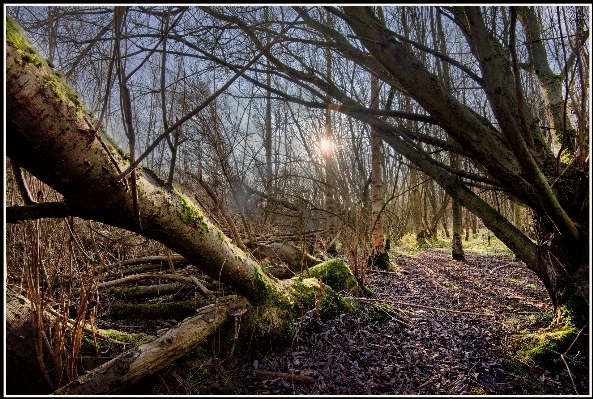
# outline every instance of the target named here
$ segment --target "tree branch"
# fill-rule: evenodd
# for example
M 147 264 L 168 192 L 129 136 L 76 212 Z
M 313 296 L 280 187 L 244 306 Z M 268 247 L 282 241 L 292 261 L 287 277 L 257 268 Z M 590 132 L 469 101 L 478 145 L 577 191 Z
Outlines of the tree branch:
M 6 210 L 6 223 L 18 223 L 22 221 L 46 218 L 59 218 L 71 216 L 81 216 L 64 202 L 45 202 L 41 203 L 33 203 L 28 205 L 7 207 Z

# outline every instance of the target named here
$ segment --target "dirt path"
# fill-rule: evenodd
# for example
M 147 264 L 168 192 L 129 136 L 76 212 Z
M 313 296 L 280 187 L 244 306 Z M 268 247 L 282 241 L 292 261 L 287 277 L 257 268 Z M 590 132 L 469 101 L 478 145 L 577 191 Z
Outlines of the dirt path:
M 589 366 L 588 349 L 572 351 L 566 358 L 573 376 L 574 385 L 563 363 L 555 373 L 531 367 L 513 359 L 512 341 L 523 332 L 535 331 L 551 322 L 551 306 L 543 286 L 525 266 L 508 254 L 488 255 L 467 254 L 467 262 L 453 261 L 446 251 L 424 250 L 417 252 L 393 254 L 392 259 L 398 268 L 390 272 L 368 271 L 368 282 L 378 299 L 393 306 L 376 312 L 359 311 L 325 322 L 312 324 L 295 336 L 291 347 L 263 352 L 251 347 L 249 359 L 236 359 L 238 363 L 231 367 L 231 361 L 220 366 L 220 360 L 206 350 L 186 355 L 187 361 L 174 364 L 128 392 L 136 394 L 253 394 L 288 395 L 444 395 L 477 394 L 500 395 L 561 395 L 587 394 L 589 390 Z M 287 374 L 302 376 L 301 383 L 280 377 Z M 255 379 L 254 372 L 266 372 L 268 380 Z M 212 348 L 212 352 L 224 357 L 225 348 Z
M 467 262 L 452 261 L 447 253 L 440 251 L 424 251 L 412 256 L 394 256 L 398 271 L 388 273 L 371 271 L 368 276 L 368 283 L 379 299 L 392 302 L 395 308 L 380 318 L 362 312 L 318 325 L 303 337 L 294 340 L 292 347 L 278 353 L 259 354 L 240 369 L 245 378 L 240 381 L 238 394 L 364 394 L 368 395 L 509 394 L 576 394 L 566 369 L 554 373 L 530 368 L 510 359 L 510 341 L 521 331 L 534 330 L 550 322 L 551 308 L 544 287 L 523 264 L 506 255 L 487 256 L 467 255 Z M 312 386 L 292 384 L 282 379 L 259 381 L 248 377 L 254 369 L 312 376 L 315 382 Z M 589 364 L 580 354 L 571 359 L 573 376 L 579 394 L 586 394 L 588 389 L 587 373 L 579 376 L 576 363 Z M 427 307 L 406 306 L 401 303 L 413 303 Z M 429 307 L 447 309 L 454 312 L 429 309 Z

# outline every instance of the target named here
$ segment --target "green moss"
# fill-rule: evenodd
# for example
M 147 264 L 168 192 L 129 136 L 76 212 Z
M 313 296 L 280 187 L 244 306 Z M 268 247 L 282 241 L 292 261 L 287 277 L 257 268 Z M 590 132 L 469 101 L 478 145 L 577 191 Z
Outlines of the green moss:
M 6 19 L 6 42 L 14 48 L 21 55 L 23 63 L 30 64 L 40 67 L 45 64 L 46 64 L 43 58 L 38 54 L 36 50 L 25 36 L 13 19 L 7 16 Z
M 58 76 L 54 74 L 43 77 L 46 86 L 50 88 L 50 89 L 57 99 L 61 102 L 65 102 L 68 100 L 72 102 L 76 106 L 77 110 L 82 110 L 83 106 L 81 100 L 71 87 L 67 84 L 64 78 Z
M 587 323 L 589 316 L 589 307 L 585 299 L 581 296 L 573 285 L 570 285 L 559 294 L 559 302 L 563 305 L 556 311 L 560 318 L 561 325 L 556 325 L 556 320 L 553 320 L 551 325 L 536 333 L 526 335 L 521 341 L 522 349 L 517 353 L 517 357 L 528 364 L 534 364 L 540 367 L 553 370 L 559 367 L 564 367 L 563 363 L 560 359 L 560 354 L 564 353 L 574 341 L 577 336 L 579 329 Z
M 21 62 L 34 65 L 38 67 L 47 66 L 47 62 L 39 54 L 20 30 L 15 21 L 8 17 L 6 18 L 6 39 L 7 43 L 14 47 L 21 56 Z M 77 110 L 83 110 L 83 104 L 79 97 L 72 88 L 68 85 L 63 77 L 56 73 L 52 73 L 44 77 L 44 83 L 52 92 L 57 99 L 62 102 L 69 100 L 76 106 Z
M 549 82 L 551 82 L 555 80 L 559 80 L 561 81 L 565 78 L 561 75 L 559 75 L 552 72 L 550 72 L 544 76 L 545 80 L 546 80 Z
M 144 286 L 138 285 L 132 287 L 121 289 L 115 288 L 111 288 L 107 291 L 109 295 L 113 295 L 118 296 L 125 298 L 128 296 L 134 296 L 134 294 L 137 294 L 140 290 L 144 288 Z
M 576 337 L 578 330 L 574 325 L 568 323 L 558 328 L 551 328 L 545 329 L 541 332 L 526 335 L 521 341 L 524 346 L 516 355 L 519 359 L 528 364 L 538 366 L 546 369 L 553 370 L 558 367 L 562 367 L 559 355 L 567 349 Z
M 559 293 L 559 303 L 563 304 L 561 308 L 557 310 L 560 312 L 560 317 L 563 324 L 571 324 L 579 328 L 585 325 L 589 319 L 589 306 L 586 300 L 578 291 L 578 290 L 573 283 Z
M 387 312 L 383 309 L 394 310 L 395 312 L 395 307 L 391 305 L 387 304 L 376 305 L 370 304 L 364 304 L 370 317 L 374 320 L 381 322 L 387 321 L 391 318 Z
M 535 133 L 532 135 L 535 143 L 541 147 L 547 147 L 547 145 L 544 139 L 540 134 Z
M 344 291 L 351 293 L 356 292 L 358 284 L 352 273 L 344 261 L 340 259 L 331 259 L 308 269 L 311 277 L 320 278 L 322 282 L 330 287 L 337 292 Z M 300 274 L 305 276 L 306 271 Z
M 378 255 L 373 258 L 371 263 L 372 265 L 377 267 L 382 270 L 387 270 L 393 268 L 393 266 L 390 260 L 389 254 L 386 252 L 383 253 Z
M 142 344 L 153 338 L 153 337 L 144 333 L 132 333 L 132 334 L 109 329 L 110 330 L 104 330 L 100 329 L 96 331 L 102 335 L 117 341 L 129 343 L 125 347 L 120 344 L 113 343 L 97 338 L 97 348 L 101 356 L 116 356 L 125 350 L 129 350 Z M 96 354 L 94 340 L 90 334 L 84 334 L 81 343 L 81 354 L 93 356 Z
M 294 310 L 319 308 L 322 319 L 327 319 L 338 316 L 348 310 L 352 308 L 352 304 L 350 300 L 346 300 L 328 285 L 320 285 L 318 278 L 296 278 L 294 285 L 295 291 L 294 296 L 296 300 L 296 305 Z
M 255 304 L 262 304 L 271 300 L 277 295 L 274 289 L 268 285 L 264 278 L 257 268 L 254 268 L 254 281 L 253 283 L 255 292 L 257 293 L 252 300 Z
M 359 294 L 367 298 L 374 298 L 376 297 L 373 291 L 369 288 L 365 286 L 361 285 L 359 285 Z
M 209 229 L 209 227 L 205 220 L 203 215 L 199 209 L 186 197 L 181 193 L 175 189 L 173 190 L 177 195 L 179 199 L 180 203 L 180 211 L 179 213 L 185 224 L 196 223 L 201 230 L 207 232 Z
M 235 253 L 234 258 L 237 260 L 241 261 L 245 261 L 248 257 L 247 253 L 240 249 L 236 247 L 235 247 L 234 251 Z M 224 244 L 224 242 L 229 239 L 225 236 L 219 231 L 219 235 L 223 235 L 224 238 L 221 238 L 221 240 Z M 263 269 L 263 264 L 262 267 Z

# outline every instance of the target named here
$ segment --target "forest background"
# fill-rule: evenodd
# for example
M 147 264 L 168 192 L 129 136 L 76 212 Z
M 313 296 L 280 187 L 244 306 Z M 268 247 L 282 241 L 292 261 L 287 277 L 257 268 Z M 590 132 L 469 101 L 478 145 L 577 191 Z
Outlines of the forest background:
M 463 260 L 463 238 L 480 232 L 497 237 L 537 275 L 548 291 L 558 324 L 574 339 L 588 324 L 590 258 L 589 209 L 589 135 L 590 129 L 589 6 L 549 7 L 141 7 L 27 7 L 14 5 L 6 8 L 42 57 L 23 48 L 7 19 L 7 48 L 15 48 L 15 61 L 7 72 L 6 204 L 8 222 L 6 234 L 8 275 L 25 283 L 25 296 L 41 310 L 55 301 L 62 315 L 76 299 L 81 317 L 91 316 L 98 289 L 97 270 L 152 252 L 195 259 L 203 273 L 227 283 L 254 304 L 262 304 L 257 284 L 260 269 L 271 275 L 277 261 L 289 275 L 307 267 L 307 260 L 342 256 L 360 287 L 364 287 L 368 267 L 389 267 L 388 249 L 411 232 L 424 247 L 441 236 L 452 237 L 452 257 Z M 204 224 L 211 237 L 186 244 L 187 232 L 167 218 L 187 219 L 188 214 L 168 211 L 159 203 L 147 203 L 153 189 L 189 212 L 190 219 Z M 32 96 L 14 83 L 28 74 L 40 76 L 47 98 Z M 238 273 L 221 270 L 230 253 Z M 55 140 L 55 145 L 43 144 L 42 133 Z M 123 189 L 108 188 L 113 176 Z M 224 248 L 213 247 L 212 239 L 222 240 Z M 56 110 L 48 117 L 43 103 Z M 131 236 L 113 225 L 141 235 Z

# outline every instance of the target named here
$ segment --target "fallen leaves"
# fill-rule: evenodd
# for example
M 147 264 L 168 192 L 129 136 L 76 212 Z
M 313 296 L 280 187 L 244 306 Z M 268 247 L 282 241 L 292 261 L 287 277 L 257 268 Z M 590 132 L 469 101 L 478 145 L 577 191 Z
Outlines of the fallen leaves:
M 527 380 L 505 366 L 510 355 L 506 344 L 512 335 L 529 325 L 528 315 L 548 310 L 550 305 L 544 288 L 537 278 L 518 261 L 508 256 L 467 255 L 467 262 L 454 262 L 446 252 L 426 251 L 417 257 L 400 256 L 395 259 L 397 272 L 368 271 L 367 280 L 379 300 L 393 305 L 384 309 L 384 318 L 365 311 L 344 315 L 302 332 L 291 347 L 279 354 L 269 353 L 255 354 L 258 360 L 244 365 L 241 370 L 245 378 L 239 382 L 238 394 L 377 395 L 546 394 L 574 394 L 568 375 L 559 376 L 553 383 L 542 385 L 540 375 Z M 273 373 L 305 374 L 315 380 L 313 386 L 288 383 L 283 379 L 262 381 L 249 377 L 255 368 Z M 523 284 L 508 284 L 510 277 Z M 508 324 L 507 319 L 518 319 L 517 324 Z

